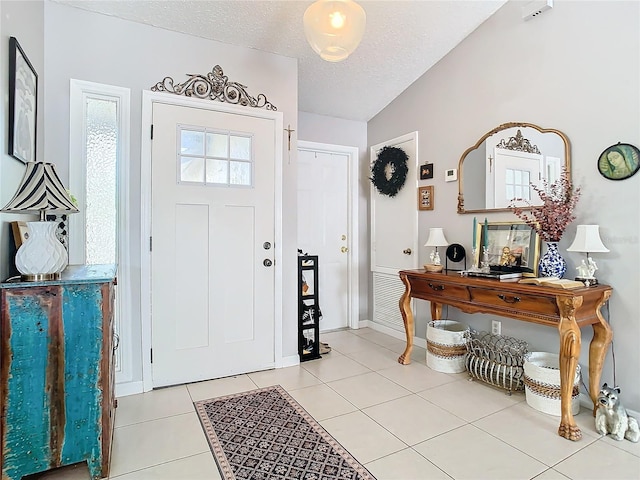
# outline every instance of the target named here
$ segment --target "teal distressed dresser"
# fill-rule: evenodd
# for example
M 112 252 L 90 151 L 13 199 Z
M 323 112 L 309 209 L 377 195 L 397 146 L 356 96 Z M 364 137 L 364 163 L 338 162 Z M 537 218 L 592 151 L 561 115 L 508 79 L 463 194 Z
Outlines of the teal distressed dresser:
M 9 282 L 1 284 L 0 365 L 0 424 L 2 480 L 18 480 L 26 475 L 85 461 L 94 480 L 108 476 L 115 407 L 113 355 L 114 347 L 113 316 L 116 267 L 112 265 L 90 265 L 85 266 L 70 266 L 64 271 L 60 280 L 41 282 Z

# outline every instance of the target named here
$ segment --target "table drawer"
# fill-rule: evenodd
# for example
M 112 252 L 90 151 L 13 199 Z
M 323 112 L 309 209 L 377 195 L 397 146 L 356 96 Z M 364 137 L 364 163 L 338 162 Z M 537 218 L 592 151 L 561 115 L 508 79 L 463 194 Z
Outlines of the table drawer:
M 557 316 L 559 312 L 555 297 L 536 296 L 514 293 L 505 293 L 497 289 L 493 289 L 473 288 L 471 292 L 471 300 L 476 303 L 493 306 L 502 309 L 515 309 L 523 313 L 527 313 Z
M 412 296 L 420 297 L 430 299 L 435 296 L 443 301 L 447 299 L 463 301 L 470 301 L 470 295 L 467 287 L 452 284 L 445 282 L 436 281 L 427 279 L 412 283 Z

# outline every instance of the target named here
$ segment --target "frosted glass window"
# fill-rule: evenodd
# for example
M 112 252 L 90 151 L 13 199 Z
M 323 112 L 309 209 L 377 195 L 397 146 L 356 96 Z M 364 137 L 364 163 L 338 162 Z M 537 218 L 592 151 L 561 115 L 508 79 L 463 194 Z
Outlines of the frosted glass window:
M 203 183 L 205 176 L 204 158 L 186 157 L 181 157 L 181 170 L 180 177 L 182 181 Z
M 116 186 L 117 170 L 118 122 L 117 101 L 87 98 L 86 105 L 86 201 L 85 209 L 86 227 L 86 264 L 106 264 L 117 263 L 117 190 Z
M 206 181 L 207 183 L 228 184 L 228 178 L 229 162 L 225 160 L 207 159 Z
M 251 160 L 251 138 L 249 137 L 230 135 L 230 158 L 234 159 L 245 160 Z
M 251 167 L 250 163 L 246 162 L 242 162 L 230 161 L 230 179 L 229 183 L 235 185 L 240 185 L 247 186 L 251 185 Z
M 208 185 L 242 187 L 251 187 L 253 175 L 252 136 L 248 135 L 231 134 L 227 132 L 215 131 L 204 127 L 190 126 L 178 126 L 178 133 L 178 153 L 177 157 L 178 165 L 178 182 L 193 183 Z
M 181 134 L 180 145 L 181 146 L 180 153 L 184 155 L 204 155 L 204 132 L 200 131 L 181 130 Z
M 228 135 L 215 133 L 207 133 L 207 150 L 206 152 L 207 156 L 221 157 L 226 158 L 228 157 Z

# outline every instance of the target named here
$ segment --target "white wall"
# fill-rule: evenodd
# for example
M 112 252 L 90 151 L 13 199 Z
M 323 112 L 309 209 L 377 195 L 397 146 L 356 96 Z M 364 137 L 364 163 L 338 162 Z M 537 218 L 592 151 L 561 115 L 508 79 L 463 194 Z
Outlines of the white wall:
M 434 162 L 435 180 L 420 184 L 435 184 L 436 210 L 420 213 L 421 244 L 429 227 L 442 226 L 449 241 L 463 244 L 470 251 L 473 215 L 457 215 L 457 183 L 444 183 L 444 169 L 456 168 L 461 154 L 485 133 L 504 122 L 523 121 L 563 131 L 571 141 L 574 182 L 584 190 L 577 209 L 577 219 L 568 229 L 559 246 L 568 262 L 570 277 L 582 255 L 566 252 L 578 224 L 599 223 L 603 240 L 612 252 L 597 256 L 599 279 L 614 288 L 610 304 L 610 322 L 614 332 L 616 382 L 621 386 L 624 405 L 633 410 L 640 411 L 640 385 L 637 374 L 640 363 L 640 299 L 639 266 L 640 174 L 624 181 L 611 181 L 603 178 L 597 171 L 597 158 L 605 148 L 620 141 L 640 146 L 640 2 L 586 2 L 556 0 L 553 9 L 525 23 L 521 18 L 521 2 L 509 2 L 368 123 L 368 143 L 373 144 L 411 130 L 420 131 L 420 163 Z M 528 340 L 530 350 L 559 352 L 557 330 L 503 318 L 503 334 Z M 465 315 L 451 308 L 448 316 L 470 323 L 473 328 L 489 330 L 492 317 L 485 315 Z M 585 381 L 588 376 L 588 346 L 592 336 L 591 328 L 583 328 L 581 363 Z M 417 334 L 424 338 L 428 313 L 427 305 L 419 305 L 417 322 Z M 614 383 L 612 355 L 609 351 L 603 371 L 602 382 Z M 516 221 L 516 217 L 508 212 L 487 214 L 489 221 Z M 422 260 L 427 254 L 426 249 L 420 252 Z
M 178 84 L 187 80 L 187 73 L 208 73 L 219 63 L 230 80 L 245 84 L 249 93 L 255 96 L 261 93 L 284 114 L 284 124 L 297 125 L 297 60 L 238 47 L 135 23 L 46 1 L 44 7 L 44 66 L 47 73 L 45 88 L 45 106 L 47 111 L 44 147 L 46 160 L 58 164 L 62 180 L 68 179 L 69 125 L 69 82 L 71 78 L 131 88 L 131 151 L 130 192 L 132 201 L 130 219 L 132 278 L 132 296 L 134 300 L 133 345 L 140 345 L 140 220 L 141 91 L 147 90 L 168 75 Z M 296 247 L 297 225 L 295 149 L 292 150 L 292 162 L 283 161 L 283 297 L 283 356 L 297 356 Z M 134 381 L 141 378 L 141 351 L 135 353 Z
M 355 147 L 359 148 L 358 209 L 358 219 L 359 229 L 357 242 L 359 250 L 359 320 L 369 320 L 369 267 L 370 263 L 369 214 L 368 208 L 369 188 L 369 167 L 366 130 L 367 126 L 365 122 L 354 121 L 314 114 L 306 112 L 299 112 L 298 121 L 299 119 L 297 140 Z
M 15 36 L 38 75 L 37 142 L 36 150 L 37 160 L 43 160 L 44 118 L 43 92 L 44 66 L 43 41 L 43 1 L 22 2 L 1 0 L 0 38 L 0 91 L 3 92 L 2 110 L 0 117 L 1 146 L 0 151 L 0 209 L 4 206 L 14 195 L 25 170 L 25 165 L 8 154 L 8 96 L 4 92 L 8 92 L 9 50 L 9 37 Z M 0 279 L 4 280 L 11 274 L 15 274 L 14 255 L 14 245 L 10 222 L 21 220 L 24 221 L 37 220 L 36 216 L 10 214 L 0 213 Z

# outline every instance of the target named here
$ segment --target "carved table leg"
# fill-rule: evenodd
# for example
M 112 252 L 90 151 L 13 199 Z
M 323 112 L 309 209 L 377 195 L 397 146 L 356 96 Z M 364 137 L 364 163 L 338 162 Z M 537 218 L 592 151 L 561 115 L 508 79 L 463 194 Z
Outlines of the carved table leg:
M 573 441 L 579 440 L 583 435 L 576 424 L 571 409 L 572 390 L 581 347 L 581 333 L 575 319 L 575 312 L 583 303 L 583 297 L 571 297 L 567 298 L 557 297 L 556 301 L 560 312 L 560 322 L 559 326 L 560 344 L 559 364 L 560 376 L 561 404 L 561 421 L 558 431 L 558 435 Z
M 414 325 L 414 318 L 410 307 L 411 293 L 411 285 L 405 274 L 400 276 L 400 277 L 405 286 L 405 291 L 399 301 L 399 307 L 403 320 L 406 336 L 406 340 L 407 342 L 405 350 L 402 355 L 398 359 L 398 363 L 406 365 L 411 363 L 411 352 L 413 347 Z
M 433 302 L 432 300 L 430 303 L 431 315 L 432 320 L 440 320 L 442 317 L 442 304 Z
M 589 391 L 594 406 L 593 411 L 594 417 L 597 407 L 597 396 L 599 392 L 601 375 L 605 357 L 609 347 L 612 341 L 613 335 L 611 328 L 601 314 L 601 307 L 609 298 L 611 294 L 610 290 L 604 292 L 601 300 L 596 309 L 596 314 L 600 322 L 592 325 L 594 333 L 590 346 L 589 355 Z

